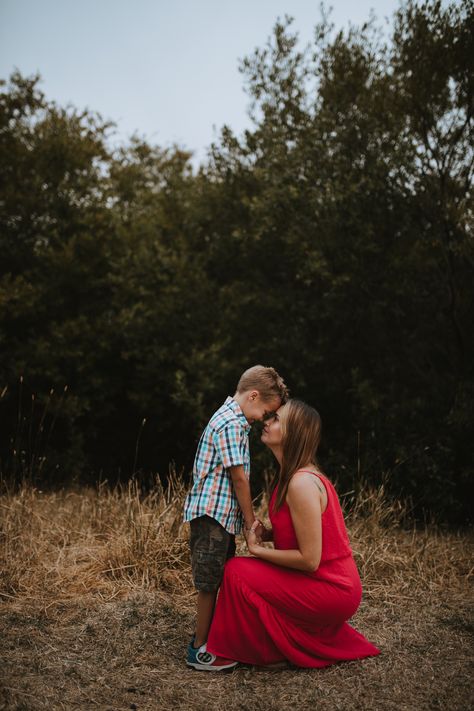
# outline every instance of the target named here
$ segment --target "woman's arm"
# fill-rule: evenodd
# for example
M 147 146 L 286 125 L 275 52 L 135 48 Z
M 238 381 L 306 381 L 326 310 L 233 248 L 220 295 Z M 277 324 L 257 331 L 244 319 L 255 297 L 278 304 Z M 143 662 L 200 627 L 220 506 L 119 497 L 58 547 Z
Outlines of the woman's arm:
M 287 500 L 298 543 L 298 549 L 288 550 L 269 549 L 259 545 L 255 533 L 256 523 L 248 534 L 247 542 L 250 553 L 261 559 L 278 565 L 308 572 L 313 572 L 318 568 L 321 557 L 322 543 L 321 520 L 321 502 L 319 492 L 315 486 L 314 481 L 308 477 L 298 476 L 291 479 L 288 489 Z

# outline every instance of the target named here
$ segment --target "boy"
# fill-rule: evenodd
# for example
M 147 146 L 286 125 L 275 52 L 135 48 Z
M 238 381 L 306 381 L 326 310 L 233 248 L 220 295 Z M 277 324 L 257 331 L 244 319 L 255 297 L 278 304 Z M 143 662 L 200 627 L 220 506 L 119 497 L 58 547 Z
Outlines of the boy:
M 193 468 L 193 486 L 185 501 L 184 521 L 190 521 L 190 542 L 193 579 L 198 592 L 196 632 L 188 647 L 187 664 L 201 670 L 219 670 L 235 666 L 236 662 L 219 658 L 207 652 L 205 646 L 213 614 L 218 589 L 220 585 L 226 560 L 235 554 L 235 534 L 241 532 L 243 523 L 244 532 L 249 531 L 255 520 L 249 483 L 250 465 L 248 434 L 252 423 L 266 418 L 286 401 L 288 392 L 283 380 L 273 368 L 257 365 L 247 370 L 242 374 L 233 397 L 229 397 L 211 418 L 200 439 Z

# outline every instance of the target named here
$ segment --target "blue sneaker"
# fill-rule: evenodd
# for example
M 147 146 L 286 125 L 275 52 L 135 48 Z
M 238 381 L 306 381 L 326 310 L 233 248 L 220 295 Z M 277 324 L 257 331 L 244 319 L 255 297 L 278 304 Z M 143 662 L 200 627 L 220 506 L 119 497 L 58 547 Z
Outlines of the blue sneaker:
M 225 659 L 212 654 L 206 650 L 206 644 L 201 645 L 198 649 L 193 646 L 194 636 L 188 646 L 186 664 L 195 669 L 205 671 L 218 671 L 231 669 L 237 666 L 239 662 L 228 659 Z

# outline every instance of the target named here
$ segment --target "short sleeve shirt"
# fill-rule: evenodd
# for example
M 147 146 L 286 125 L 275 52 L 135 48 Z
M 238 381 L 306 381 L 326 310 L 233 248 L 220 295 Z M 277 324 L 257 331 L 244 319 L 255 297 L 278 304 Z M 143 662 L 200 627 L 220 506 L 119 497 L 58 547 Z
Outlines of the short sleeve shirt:
M 232 397 L 227 397 L 226 401 L 213 416 L 201 436 L 197 450 L 193 470 L 193 485 L 186 499 L 184 509 L 184 521 L 188 521 L 203 515 L 207 515 L 215 519 L 231 534 L 238 533 L 242 530 L 242 514 L 234 491 L 229 467 L 243 465 L 245 474 L 249 479 L 250 473 L 250 460 L 248 434 L 250 426 L 239 405 Z

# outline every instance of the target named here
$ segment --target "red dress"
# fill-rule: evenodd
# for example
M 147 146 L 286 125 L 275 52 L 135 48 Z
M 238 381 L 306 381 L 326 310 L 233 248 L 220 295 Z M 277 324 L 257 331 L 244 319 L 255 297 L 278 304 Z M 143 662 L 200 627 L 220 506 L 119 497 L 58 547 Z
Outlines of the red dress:
M 300 667 L 325 667 L 342 660 L 352 660 L 380 654 L 379 650 L 346 622 L 355 614 L 361 600 L 361 582 L 352 554 L 337 494 L 332 484 L 323 475 L 319 476 L 327 491 L 327 507 L 322 516 L 322 553 L 320 565 L 315 572 L 308 573 L 280 566 L 252 557 L 236 557 L 229 560 L 226 565 L 207 644 L 208 650 L 217 655 L 250 664 L 264 665 L 285 660 Z M 273 529 L 275 549 L 298 549 L 298 544 L 288 505 L 285 501 L 278 511 L 274 510 L 276 488 L 269 502 L 269 514 Z

